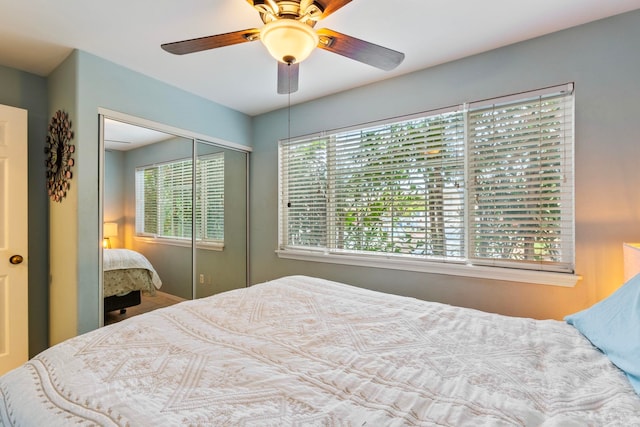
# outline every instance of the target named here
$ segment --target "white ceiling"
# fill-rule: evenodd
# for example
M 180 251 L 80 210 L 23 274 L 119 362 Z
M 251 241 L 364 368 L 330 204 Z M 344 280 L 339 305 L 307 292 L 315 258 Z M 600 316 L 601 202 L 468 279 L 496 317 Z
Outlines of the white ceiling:
M 250 115 L 255 115 L 286 106 L 288 96 L 276 94 L 276 64 L 259 41 L 182 56 L 172 55 L 162 50 L 159 44 L 250 28 L 258 28 L 263 24 L 254 8 L 246 0 L 117 0 L 101 1 L 79 0 L 0 0 L 0 64 L 46 76 L 75 48 L 90 53 Z M 300 67 L 299 91 L 290 96 L 293 104 L 306 101 L 369 83 L 400 75 L 591 21 L 640 8 L 640 0 L 354 0 L 318 24 L 316 28 L 328 28 L 406 53 L 405 61 L 396 69 L 389 73 L 317 48 Z
M 146 145 L 174 138 L 176 136 L 162 132 L 143 127 L 105 118 L 104 135 L 104 145 L 106 150 L 128 151 Z

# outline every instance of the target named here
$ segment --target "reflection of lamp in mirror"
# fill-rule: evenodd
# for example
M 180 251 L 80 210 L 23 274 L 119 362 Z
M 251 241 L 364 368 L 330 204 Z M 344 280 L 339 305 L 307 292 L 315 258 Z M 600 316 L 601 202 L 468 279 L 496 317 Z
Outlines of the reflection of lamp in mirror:
M 625 283 L 639 273 L 640 273 L 640 243 L 623 243 L 624 269 L 624 283 Z
M 110 249 L 111 247 L 111 243 L 110 238 L 117 237 L 118 233 L 118 227 L 117 223 L 110 222 L 104 223 L 103 234 L 103 248 Z

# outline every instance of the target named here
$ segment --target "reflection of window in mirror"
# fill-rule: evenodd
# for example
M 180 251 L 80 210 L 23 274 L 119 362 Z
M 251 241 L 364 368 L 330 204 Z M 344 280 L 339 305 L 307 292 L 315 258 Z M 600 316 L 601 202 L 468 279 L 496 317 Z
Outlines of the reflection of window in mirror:
M 196 185 L 196 206 L 193 210 L 193 167 L 191 159 L 182 159 L 140 167 L 136 168 L 135 176 L 136 198 L 136 236 L 147 237 L 167 241 L 190 241 L 192 236 L 192 217 L 195 216 L 196 243 L 198 247 L 222 250 L 224 246 L 224 152 L 218 152 L 197 157 L 195 173 Z

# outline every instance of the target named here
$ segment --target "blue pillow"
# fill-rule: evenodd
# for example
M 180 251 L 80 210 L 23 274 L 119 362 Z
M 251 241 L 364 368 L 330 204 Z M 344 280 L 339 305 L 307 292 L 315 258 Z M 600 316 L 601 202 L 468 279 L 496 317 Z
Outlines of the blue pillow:
M 565 317 L 565 321 L 576 328 L 608 357 L 612 363 L 625 372 L 637 394 L 640 394 L 640 275 L 636 275 L 610 296 L 587 309 Z

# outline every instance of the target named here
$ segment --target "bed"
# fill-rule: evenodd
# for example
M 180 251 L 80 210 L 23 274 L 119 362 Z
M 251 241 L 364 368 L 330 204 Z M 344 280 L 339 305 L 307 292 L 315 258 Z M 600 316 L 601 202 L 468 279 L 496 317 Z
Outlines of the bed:
M 312 277 L 292 276 L 156 310 L 70 339 L 47 350 L 20 367 L 0 377 L 0 424 L 8 426 L 145 426 L 168 425 L 211 426 L 244 425 L 355 426 L 479 426 L 640 426 L 640 400 L 627 376 L 573 326 L 563 321 L 516 318 L 381 293 Z
M 127 249 L 103 249 L 103 283 L 104 313 L 119 310 L 122 314 L 129 307 L 140 304 L 141 300 L 141 293 L 155 296 L 155 291 L 161 287 L 162 283 L 157 272 L 147 258 L 139 252 Z

